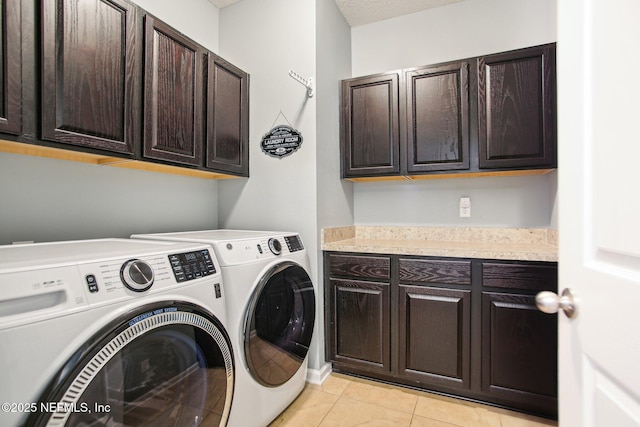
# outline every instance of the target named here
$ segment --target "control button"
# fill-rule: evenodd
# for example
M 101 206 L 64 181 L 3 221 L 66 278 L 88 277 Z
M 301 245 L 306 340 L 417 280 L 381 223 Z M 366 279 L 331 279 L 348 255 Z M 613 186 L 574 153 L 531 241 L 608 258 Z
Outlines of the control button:
M 268 245 L 271 252 L 275 255 L 280 255 L 282 250 L 282 246 L 279 240 L 275 238 L 270 238 L 268 242 Z
M 228 250 L 232 250 L 233 249 L 233 245 L 231 243 L 227 243 L 226 246 L 226 247 Z
M 90 274 L 85 277 L 87 285 L 88 285 L 88 290 L 92 293 L 98 292 L 98 287 L 96 279 L 94 275 Z
M 260 244 L 257 244 L 257 249 L 260 254 L 263 254 L 263 252 L 262 248 Z

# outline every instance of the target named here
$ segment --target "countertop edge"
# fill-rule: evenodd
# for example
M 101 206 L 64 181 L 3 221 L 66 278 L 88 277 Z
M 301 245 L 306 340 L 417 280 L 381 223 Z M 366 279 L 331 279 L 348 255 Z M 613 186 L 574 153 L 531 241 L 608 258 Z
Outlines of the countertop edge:
M 331 238 L 325 239 L 325 229 L 322 233 L 323 237 L 321 249 L 325 251 L 384 254 L 396 255 L 486 259 L 525 261 L 558 262 L 557 231 L 551 229 L 546 238 L 546 229 L 519 230 L 511 229 L 496 229 L 496 236 L 500 237 L 506 233 L 510 235 L 519 231 L 525 235 L 530 234 L 535 236 L 533 243 L 525 240 L 507 241 L 495 241 L 490 234 L 488 239 L 470 241 L 458 240 L 434 240 L 424 239 L 381 239 L 375 238 L 375 228 L 367 227 L 366 232 L 366 238 L 358 237 L 357 226 L 327 229 Z M 382 233 L 386 238 L 389 234 Z M 487 235 L 485 228 L 483 236 Z M 382 229 L 388 231 L 389 227 Z M 439 233 L 443 229 L 437 229 Z

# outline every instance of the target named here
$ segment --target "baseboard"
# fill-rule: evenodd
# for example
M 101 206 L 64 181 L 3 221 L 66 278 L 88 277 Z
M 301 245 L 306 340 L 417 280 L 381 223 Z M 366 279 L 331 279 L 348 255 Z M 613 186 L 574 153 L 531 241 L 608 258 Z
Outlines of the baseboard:
M 326 363 L 319 369 L 315 369 L 307 368 L 307 374 L 306 381 L 312 384 L 321 385 L 327 377 L 331 374 L 332 370 L 330 363 Z

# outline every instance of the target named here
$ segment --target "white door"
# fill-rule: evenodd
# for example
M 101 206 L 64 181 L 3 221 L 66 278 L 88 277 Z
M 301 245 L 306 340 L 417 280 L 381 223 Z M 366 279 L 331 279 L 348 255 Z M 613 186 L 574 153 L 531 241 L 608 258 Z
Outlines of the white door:
M 640 425 L 640 0 L 558 0 L 558 61 L 559 197 L 560 269 L 560 290 L 571 287 L 575 291 L 578 313 L 572 321 L 559 313 L 559 406 L 561 427 L 592 426 L 623 427 Z

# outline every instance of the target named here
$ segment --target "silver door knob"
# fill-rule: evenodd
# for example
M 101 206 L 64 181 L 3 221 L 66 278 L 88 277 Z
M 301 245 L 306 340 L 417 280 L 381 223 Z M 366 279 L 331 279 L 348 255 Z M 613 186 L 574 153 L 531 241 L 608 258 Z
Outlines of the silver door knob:
M 577 308 L 574 300 L 574 296 L 572 290 L 567 288 L 562 291 L 562 296 L 559 297 L 556 293 L 547 291 L 539 292 L 536 296 L 536 305 L 539 310 L 545 313 L 552 314 L 557 313 L 561 308 L 568 318 L 574 318 L 577 314 Z

